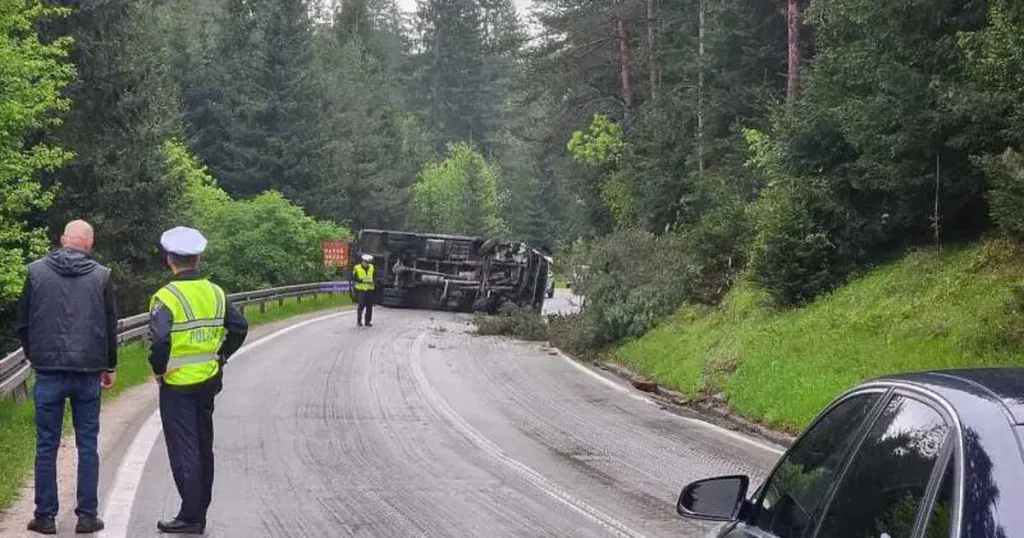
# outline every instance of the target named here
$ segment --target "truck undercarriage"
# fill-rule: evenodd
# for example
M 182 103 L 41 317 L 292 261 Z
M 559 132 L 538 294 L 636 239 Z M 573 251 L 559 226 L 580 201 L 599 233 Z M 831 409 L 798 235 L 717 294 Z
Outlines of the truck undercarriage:
M 538 311 L 542 308 L 547 289 L 549 268 L 548 259 L 543 253 L 521 242 L 493 240 L 476 237 L 380 230 L 361 230 L 350 250 L 356 263 L 362 254 L 372 254 L 376 273 L 378 303 L 384 306 L 472 312 L 495 312 L 508 303 Z

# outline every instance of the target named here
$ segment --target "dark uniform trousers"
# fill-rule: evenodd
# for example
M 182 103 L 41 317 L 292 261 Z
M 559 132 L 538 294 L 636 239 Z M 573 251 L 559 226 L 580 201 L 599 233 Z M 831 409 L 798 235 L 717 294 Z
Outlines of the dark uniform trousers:
M 357 309 L 357 321 L 362 323 L 364 319 L 364 310 L 365 312 L 365 324 L 372 324 L 374 290 L 372 291 L 357 291 L 358 306 Z
M 212 489 L 214 477 L 213 430 L 214 399 L 222 388 L 222 372 L 206 382 L 185 387 L 171 386 L 161 382 L 159 393 L 159 404 L 164 435 L 172 473 L 178 492 L 182 500 L 180 511 L 176 519 L 185 523 L 206 523 L 206 515 L 212 500 Z

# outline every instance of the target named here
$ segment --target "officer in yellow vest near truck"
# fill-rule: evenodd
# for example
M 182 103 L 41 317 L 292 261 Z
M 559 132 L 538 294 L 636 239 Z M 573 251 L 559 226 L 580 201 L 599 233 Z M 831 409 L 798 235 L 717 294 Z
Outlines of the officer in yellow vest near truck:
M 181 500 L 180 511 L 173 519 L 156 523 L 159 532 L 175 534 L 201 534 L 205 532 L 214 476 L 213 435 L 214 398 L 222 389 L 223 365 L 242 346 L 248 331 L 247 322 L 238 310 L 228 303 L 225 293 L 219 286 L 198 275 L 199 257 L 208 242 L 196 229 L 178 227 L 163 233 L 160 243 L 166 253 L 165 261 L 173 273 L 173 280 L 155 293 L 150 302 L 149 324 L 151 341 L 150 364 L 159 384 L 159 409 L 172 474 Z
M 372 328 L 373 303 L 375 268 L 371 263 L 373 259 L 372 255 L 367 254 L 363 254 L 361 258 L 361 263 L 353 268 L 353 287 L 356 293 L 358 302 L 357 313 L 357 326 L 363 326 L 364 312 L 365 310 L 365 325 Z

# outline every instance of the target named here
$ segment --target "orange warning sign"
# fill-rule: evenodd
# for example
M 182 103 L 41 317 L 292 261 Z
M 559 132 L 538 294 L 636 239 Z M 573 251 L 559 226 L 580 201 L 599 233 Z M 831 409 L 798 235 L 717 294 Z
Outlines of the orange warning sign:
M 347 242 L 343 241 L 325 241 L 323 244 L 323 262 L 324 266 L 332 266 L 336 267 L 347 268 L 348 264 L 348 254 L 349 246 Z

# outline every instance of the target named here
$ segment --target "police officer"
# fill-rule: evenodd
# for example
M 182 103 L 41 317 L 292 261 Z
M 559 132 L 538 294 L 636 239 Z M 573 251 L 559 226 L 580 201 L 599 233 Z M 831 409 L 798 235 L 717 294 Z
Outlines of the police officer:
M 363 314 L 365 309 L 365 325 L 372 328 L 373 302 L 375 268 L 371 263 L 373 259 L 372 255 L 366 254 L 362 254 L 361 263 L 355 267 L 353 271 L 354 283 L 354 288 L 356 292 L 358 302 L 357 313 L 357 326 L 363 326 Z
M 228 358 L 240 348 L 248 332 L 247 320 L 227 301 L 225 293 L 219 286 L 198 276 L 199 257 L 208 242 L 197 230 L 177 226 L 161 236 L 161 245 L 166 252 L 166 262 L 173 273 L 173 281 L 157 291 L 151 299 L 149 324 L 152 343 L 149 361 L 159 384 L 159 409 L 172 473 L 181 500 L 180 511 L 172 520 L 157 522 L 157 529 L 163 533 L 184 534 L 201 534 L 205 531 L 207 511 L 211 502 L 214 473 L 213 438 L 214 398 L 222 389 L 222 369 Z

